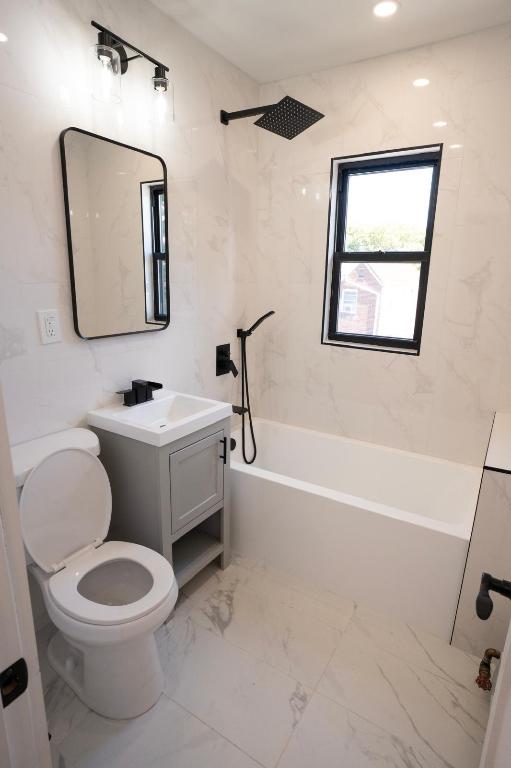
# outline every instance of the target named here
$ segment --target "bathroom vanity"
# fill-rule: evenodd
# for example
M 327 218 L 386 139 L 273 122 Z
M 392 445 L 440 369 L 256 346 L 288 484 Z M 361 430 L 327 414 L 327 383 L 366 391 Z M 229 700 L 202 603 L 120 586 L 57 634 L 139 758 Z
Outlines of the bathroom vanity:
M 230 563 L 230 512 L 229 489 L 230 445 L 230 416 L 233 410 L 229 404 L 161 390 L 153 401 L 129 408 L 120 405 L 97 410 L 88 414 L 89 425 L 98 436 L 101 448 L 100 456 L 110 478 L 113 500 L 112 519 L 109 538 L 138 543 L 162 553 L 172 565 L 180 588 L 217 557 L 223 569 Z

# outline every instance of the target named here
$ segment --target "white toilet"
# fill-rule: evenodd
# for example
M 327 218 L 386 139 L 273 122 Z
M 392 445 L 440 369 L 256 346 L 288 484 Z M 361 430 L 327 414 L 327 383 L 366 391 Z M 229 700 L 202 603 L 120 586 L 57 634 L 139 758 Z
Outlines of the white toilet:
M 19 485 L 23 485 L 20 500 L 21 525 L 26 548 L 33 562 L 28 566 L 41 587 L 45 604 L 51 620 L 60 631 L 52 638 L 48 650 L 49 663 L 89 708 L 106 717 L 117 719 L 136 717 L 151 707 L 158 699 L 163 689 L 163 675 L 158 656 L 154 633 L 168 617 L 176 602 L 178 590 L 172 567 L 162 555 L 143 546 L 124 542 L 104 541 L 109 529 L 112 503 L 110 485 L 105 469 L 95 454 L 99 452 L 97 437 L 88 430 L 75 429 L 17 446 L 13 450 L 13 462 Z

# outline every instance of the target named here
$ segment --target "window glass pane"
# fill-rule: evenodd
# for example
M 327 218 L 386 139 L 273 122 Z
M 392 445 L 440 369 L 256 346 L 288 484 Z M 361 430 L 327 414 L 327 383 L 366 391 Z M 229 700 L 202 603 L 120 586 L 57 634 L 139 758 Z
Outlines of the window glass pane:
M 165 252 L 166 248 L 165 235 L 165 203 L 164 194 L 162 190 L 158 197 L 158 212 L 159 216 L 160 238 L 160 248 L 161 252 Z
M 155 317 L 161 320 L 167 318 L 166 276 L 166 260 L 158 255 L 155 259 Z
M 392 337 L 404 339 L 413 339 L 421 264 L 418 262 L 392 263 L 386 262 L 345 262 L 341 264 L 339 294 L 340 298 L 336 332 L 341 333 Z M 356 300 L 352 298 L 356 293 Z
M 365 173 L 349 173 L 348 194 L 344 250 L 348 252 L 373 251 L 424 251 L 433 169 L 431 166 L 427 167 Z
M 346 288 L 342 290 L 341 297 L 341 312 L 349 314 L 356 314 L 357 309 L 358 291 L 357 289 L 350 289 Z

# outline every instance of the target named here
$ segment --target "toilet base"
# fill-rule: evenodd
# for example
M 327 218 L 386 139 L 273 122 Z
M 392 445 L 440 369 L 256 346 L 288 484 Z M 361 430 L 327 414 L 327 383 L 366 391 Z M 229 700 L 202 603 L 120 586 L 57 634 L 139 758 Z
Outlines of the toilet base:
M 164 685 L 164 678 L 153 632 L 113 645 L 88 645 L 69 639 L 60 630 L 51 640 L 48 647 L 48 660 L 53 669 L 69 686 L 86 706 L 102 716 L 113 719 L 130 719 L 140 715 L 152 707 L 160 698 Z

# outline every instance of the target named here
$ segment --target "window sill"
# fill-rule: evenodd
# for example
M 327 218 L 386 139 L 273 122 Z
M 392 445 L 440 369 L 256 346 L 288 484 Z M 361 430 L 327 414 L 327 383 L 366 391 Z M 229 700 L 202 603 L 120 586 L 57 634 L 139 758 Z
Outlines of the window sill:
M 408 348 L 404 347 L 378 344 L 365 344 L 362 342 L 355 342 L 335 340 L 327 338 L 323 338 L 321 342 L 323 345 L 373 351 L 416 356 L 419 356 L 420 352 L 420 348 Z

